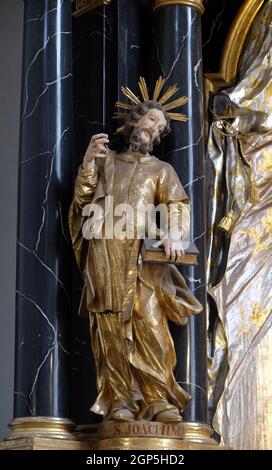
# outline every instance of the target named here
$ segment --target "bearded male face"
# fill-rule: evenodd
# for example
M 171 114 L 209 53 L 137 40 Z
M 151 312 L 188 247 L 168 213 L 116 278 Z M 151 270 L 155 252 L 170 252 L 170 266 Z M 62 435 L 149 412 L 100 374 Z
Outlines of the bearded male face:
M 161 137 L 167 135 L 170 131 L 169 121 L 170 121 L 160 105 L 158 103 L 148 102 L 136 106 L 132 111 L 132 114 L 125 125 L 125 136 L 133 151 L 144 154 L 152 152 L 154 145 L 158 145 L 161 141 Z

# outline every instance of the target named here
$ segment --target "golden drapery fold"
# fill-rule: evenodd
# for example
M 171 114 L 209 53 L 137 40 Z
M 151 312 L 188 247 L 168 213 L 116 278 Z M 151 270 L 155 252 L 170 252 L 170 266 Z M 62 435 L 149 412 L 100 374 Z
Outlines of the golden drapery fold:
M 87 217 L 81 213 L 85 205 L 95 203 L 103 207 L 106 196 L 112 196 L 113 208 L 125 203 L 135 209 L 138 204 L 155 204 L 165 203 L 170 212 L 173 203 L 182 215 L 181 219 L 183 231 L 189 230 L 189 201 L 175 172 L 171 166 L 149 155 L 145 156 L 127 153 L 119 155 L 113 153 L 108 155 L 107 160 L 90 170 L 80 168 L 75 184 L 74 198 L 70 208 L 69 221 L 71 236 L 76 258 L 84 280 L 84 286 L 79 314 L 90 315 L 92 345 L 97 367 L 97 381 L 98 397 L 91 410 L 110 419 L 114 411 L 124 407 L 131 410 L 138 418 L 151 419 L 159 412 L 176 406 L 182 412 L 189 399 L 189 395 L 176 383 L 173 373 L 176 361 L 175 349 L 168 327 L 168 318 L 180 325 L 184 324 L 188 315 L 199 314 L 203 308 L 189 290 L 183 278 L 176 268 L 167 264 L 154 266 L 139 263 L 140 239 L 120 239 L 114 236 L 111 240 L 105 237 L 103 219 L 99 214 L 95 218 L 102 236 L 88 240 L 82 236 L 82 229 Z
M 209 360 L 210 407 L 214 414 L 213 426 L 220 435 L 223 446 L 238 449 L 272 449 L 272 378 L 271 374 L 272 340 L 271 330 L 272 316 L 272 260 L 271 255 L 272 241 L 272 193 L 271 189 L 272 167 L 272 102 L 271 97 L 272 83 L 271 34 L 272 18 L 272 4 L 269 0 L 264 6 L 254 22 L 240 62 L 239 80 L 234 88 L 221 92 L 214 100 L 214 120 L 211 127 L 208 145 L 208 154 L 212 170 L 212 203 L 210 213 L 210 225 L 211 231 L 209 257 L 209 292 L 217 305 L 218 317 L 212 332 L 211 353 Z M 233 208 L 235 213 L 231 236 L 228 241 L 217 229 L 223 215 Z

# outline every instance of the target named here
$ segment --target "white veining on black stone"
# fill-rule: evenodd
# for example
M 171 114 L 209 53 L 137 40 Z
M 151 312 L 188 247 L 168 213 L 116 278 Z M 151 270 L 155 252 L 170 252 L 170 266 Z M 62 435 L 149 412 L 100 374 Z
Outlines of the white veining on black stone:
M 77 337 L 76 336 L 75 341 L 83 345 L 87 345 L 87 342 L 86 341 L 82 341 Z
M 53 325 L 50 321 L 46 314 L 43 311 L 39 305 L 32 299 L 25 294 L 22 293 L 17 290 L 16 289 L 16 293 L 24 299 L 31 303 L 32 303 L 45 319 L 49 326 L 52 330 L 54 335 L 54 341 L 56 340 L 56 336 L 57 334 L 55 329 Z
M 71 31 L 61 31 L 49 36 L 48 36 L 44 44 L 35 54 L 27 69 L 25 77 L 25 100 L 24 107 L 21 119 L 22 120 L 24 119 L 27 111 L 27 107 L 29 98 L 29 92 L 28 88 L 29 74 L 31 70 L 32 67 L 41 53 L 44 51 L 49 42 L 57 36 L 62 34 L 65 35 L 71 35 Z
M 196 178 L 195 178 L 191 181 L 187 183 L 183 186 L 185 188 L 192 185 L 193 184 L 197 181 L 202 180 L 200 179 L 205 179 L 205 175 L 201 175 L 203 176 L 200 176 Z
M 206 286 L 205 282 L 204 284 L 202 284 L 193 289 L 192 292 L 194 292 L 200 288 L 205 287 L 206 287 Z
M 51 268 L 44 263 L 34 250 L 32 250 L 27 247 L 22 243 L 18 240 L 17 241 L 18 245 L 28 252 L 34 255 L 35 257 L 42 265 L 44 267 L 52 274 L 59 284 L 64 291 L 69 304 L 70 304 L 70 299 L 67 291 L 63 283 L 54 272 Z
M 64 291 L 68 302 L 70 305 L 70 299 L 67 291 L 63 283 L 54 272 L 51 268 L 44 263 L 35 251 L 33 251 L 33 254 L 42 265 L 46 269 L 51 273 L 60 285 Z
M 178 381 L 178 384 L 185 385 L 187 384 L 188 385 L 195 387 L 199 389 L 204 393 L 206 397 L 208 396 L 207 392 L 200 386 L 197 384 L 191 382 L 183 381 L 185 382 L 181 381 Z
M 206 231 L 204 231 L 201 235 L 197 236 L 192 240 L 195 242 L 197 240 L 202 238 L 206 233 Z
M 48 358 L 49 357 L 52 350 L 55 349 L 55 344 L 50 348 L 49 348 L 47 352 L 44 357 L 44 358 L 38 367 L 37 370 L 34 380 L 31 390 L 29 394 L 29 397 L 30 399 L 33 393 L 41 370 L 43 366 L 46 362 Z
M 82 119 L 84 119 L 87 124 L 90 125 L 99 125 L 103 126 L 103 123 L 95 120 L 94 121 L 90 121 L 88 118 L 87 114 L 78 114 L 77 112 L 77 116 Z
M 22 396 L 26 405 L 30 412 L 31 416 L 35 416 L 33 415 L 35 414 L 28 401 L 27 398 L 23 392 L 15 391 L 14 390 L 14 395 Z
M 49 178 L 46 186 L 45 193 L 45 197 L 41 205 L 42 210 L 43 212 L 42 216 L 42 220 L 38 233 L 35 250 L 37 252 L 39 247 L 40 239 L 42 230 L 44 226 L 45 216 L 45 205 L 47 201 L 49 188 L 50 187 L 51 179 L 53 171 L 53 168 L 55 157 L 57 147 L 60 143 L 65 134 L 70 130 L 70 125 L 69 127 L 65 129 L 62 133 L 60 137 L 54 146 L 52 154 L 50 169 Z
M 179 147 L 179 148 L 168 151 L 164 156 L 165 159 L 169 154 L 176 153 L 176 152 L 186 150 L 195 146 L 198 146 L 200 143 L 202 139 L 204 130 L 204 126 L 203 125 L 201 132 L 201 133 L 197 141 L 191 144 L 185 145 L 187 146 Z
M 207 40 L 202 46 L 203 48 L 207 46 L 210 42 L 212 38 L 216 28 L 217 32 L 220 29 L 221 25 L 221 20 L 219 23 L 218 21 L 223 13 L 225 8 L 225 4 L 222 9 L 217 15 L 213 22 L 211 27 L 209 36 Z
M 64 80 L 70 77 L 72 77 L 72 73 L 69 72 L 69 73 L 63 76 L 64 77 L 59 77 L 55 80 L 51 82 L 47 82 L 44 89 L 40 94 L 36 100 L 36 101 L 32 109 L 24 118 L 25 120 L 32 116 L 35 111 L 37 106 L 38 106 L 40 99 L 47 91 L 52 85 L 54 85 L 60 81 Z
M 201 284 L 201 279 L 199 278 L 200 279 L 196 279 L 190 276 L 186 275 L 186 277 L 190 283 L 197 283 Z
M 162 62 L 160 58 L 159 48 L 157 38 L 156 32 L 155 32 L 153 28 L 152 31 L 155 42 L 156 50 L 156 54 L 158 62 L 161 68 L 162 73 L 165 78 L 166 74 L 166 73 L 163 66 Z
M 172 65 L 168 74 L 165 78 L 166 82 L 169 79 L 173 71 L 175 66 L 179 60 L 183 49 L 185 44 L 185 42 L 191 31 L 192 26 L 194 22 L 198 16 L 198 13 L 195 13 L 195 14 L 188 29 L 188 32 L 182 37 L 180 46 L 178 54 L 175 59 Z
M 38 154 L 34 155 L 31 157 L 26 157 L 26 158 L 21 160 L 19 163 L 19 165 L 21 165 L 25 163 L 27 163 L 36 159 L 42 156 L 47 155 L 48 155 L 48 156 L 52 154 L 52 152 L 50 151 L 45 151 L 43 152 L 42 152 Z
M 64 353 L 70 356 L 71 355 L 69 351 L 66 350 L 60 341 L 58 341 L 59 346 L 60 346 Z
M 20 246 L 24 249 L 30 253 L 34 254 L 33 253 L 33 251 L 27 247 L 21 242 L 18 240 L 17 241 L 17 242 L 19 245 Z
M 168 73 L 168 75 L 166 72 L 162 64 L 162 59 L 161 61 L 160 57 L 159 49 L 158 44 L 156 39 L 156 44 L 157 58 L 164 76 L 166 82 L 169 78 L 170 78 L 175 67 L 180 58 L 184 48 L 186 41 L 186 40 L 191 32 L 191 29 L 194 23 L 198 16 L 198 13 L 196 12 L 193 17 L 191 23 L 188 27 L 188 29 L 187 33 L 182 36 L 178 52 L 172 64 Z
M 65 232 L 63 220 L 62 210 L 61 205 L 61 204 L 60 200 L 58 204 L 59 208 L 60 221 L 61 225 L 62 233 L 67 243 L 70 245 L 69 239 L 68 239 L 66 234 Z
M 79 40 L 83 40 L 91 37 L 95 35 L 97 35 L 101 36 L 109 41 L 113 43 L 113 42 L 112 38 L 108 37 L 107 35 L 100 31 L 96 30 L 97 31 L 93 31 L 87 34 L 80 37 Z
M 16 293 L 24 299 L 32 304 L 40 313 L 47 323 L 50 328 L 52 329 L 53 333 L 52 344 L 50 348 L 48 350 L 40 364 L 37 369 L 37 371 L 34 378 L 34 381 L 29 394 L 29 399 L 30 399 L 32 395 L 39 376 L 40 371 L 43 366 L 47 360 L 49 356 L 51 351 L 55 348 L 55 345 L 57 341 L 57 333 L 53 325 L 46 314 L 38 304 L 32 299 L 27 295 L 22 293 L 17 290 L 16 289 Z
M 197 89 L 201 95 L 203 100 L 203 93 L 201 88 L 198 82 L 198 76 L 197 76 L 199 69 L 202 64 L 202 58 L 200 58 L 194 67 L 194 82 Z
M 60 10 L 63 4 L 64 0 L 62 0 L 60 4 L 56 7 L 51 9 L 52 10 L 47 11 L 40 16 L 39 16 L 35 18 L 31 18 L 26 20 L 25 23 L 34 22 L 39 21 L 40 22 L 47 16 L 55 11 L 56 11 Z

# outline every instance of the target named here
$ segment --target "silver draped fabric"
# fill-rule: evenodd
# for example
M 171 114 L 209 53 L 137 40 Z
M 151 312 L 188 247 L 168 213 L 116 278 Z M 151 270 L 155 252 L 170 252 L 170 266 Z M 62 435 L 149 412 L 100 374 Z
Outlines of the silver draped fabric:
M 272 316 L 272 155 L 272 2 L 268 0 L 254 22 L 240 61 L 238 81 L 235 87 L 221 92 L 214 100 L 214 119 L 211 125 L 208 143 L 208 157 L 211 169 L 210 240 L 208 267 L 209 292 L 217 307 L 218 318 L 210 327 L 209 361 L 210 409 L 213 416 L 213 426 L 221 438 L 222 445 L 236 449 L 272 449 L 272 332 L 271 328 Z M 222 219 L 230 223 L 229 232 L 224 236 L 218 227 Z

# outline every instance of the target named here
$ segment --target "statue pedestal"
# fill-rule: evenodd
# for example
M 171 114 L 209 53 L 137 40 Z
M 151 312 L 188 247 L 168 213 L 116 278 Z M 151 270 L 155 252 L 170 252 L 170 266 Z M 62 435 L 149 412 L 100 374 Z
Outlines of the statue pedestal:
M 210 437 L 212 430 L 208 425 L 197 423 L 167 423 L 148 421 L 142 421 L 120 422 L 110 421 L 95 425 L 77 426 L 75 432 L 71 432 L 72 423 L 66 420 L 43 418 L 18 419 L 13 421 L 10 426 L 12 430 L 11 436 L 0 444 L 0 450 L 88 450 L 92 451 L 109 450 L 189 450 L 224 450 Z
M 74 433 L 76 425 L 71 421 L 65 418 L 49 417 L 41 417 L 24 417 L 14 419 L 9 425 L 11 432 L 10 436 L 0 443 L 0 450 L 92 450 L 92 440 L 89 438 L 88 440 L 82 439 Z
M 176 424 L 147 421 L 142 421 L 120 422 L 109 421 L 98 425 L 97 434 L 94 438 L 93 447 L 96 450 L 222 450 L 214 440 L 210 438 L 211 428 L 205 425 L 199 425 L 197 430 L 193 424 L 193 430 L 188 423 L 182 423 Z

